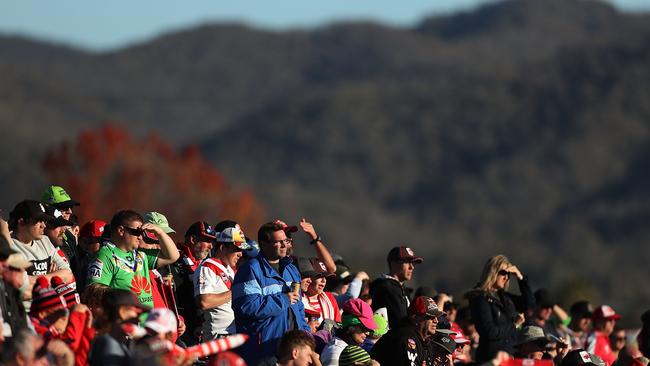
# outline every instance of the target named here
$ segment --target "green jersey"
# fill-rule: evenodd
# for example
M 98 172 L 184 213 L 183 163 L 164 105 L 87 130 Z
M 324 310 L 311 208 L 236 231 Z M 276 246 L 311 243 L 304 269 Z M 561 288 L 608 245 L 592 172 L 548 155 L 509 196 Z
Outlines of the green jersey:
M 88 285 L 97 283 L 113 288 L 127 290 L 136 294 L 140 302 L 153 308 L 153 301 L 152 288 L 149 273 L 151 269 L 155 269 L 155 265 L 157 260 L 157 251 L 145 250 L 135 250 L 131 252 L 126 252 L 109 242 L 105 242 L 98 252 L 95 258 L 88 266 L 88 274 L 87 281 Z

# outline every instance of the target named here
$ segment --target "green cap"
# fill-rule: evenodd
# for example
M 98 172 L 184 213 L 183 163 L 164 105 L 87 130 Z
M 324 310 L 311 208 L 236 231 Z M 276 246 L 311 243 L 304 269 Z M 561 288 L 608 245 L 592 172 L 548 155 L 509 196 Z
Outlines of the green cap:
M 163 214 L 156 212 L 148 212 L 144 214 L 144 219 L 145 223 L 151 223 L 156 225 L 162 228 L 164 232 L 168 234 L 171 233 L 175 233 L 176 231 L 172 229 L 169 225 L 167 218 Z
M 58 208 L 63 207 L 69 207 L 81 205 L 76 201 L 71 199 L 70 195 L 60 186 L 55 186 L 53 185 L 48 187 L 42 195 L 41 202 L 51 205 Z
M 374 314 L 373 317 L 378 328 L 372 331 L 373 336 L 382 336 L 387 333 L 388 329 L 388 323 L 386 318 L 379 314 Z

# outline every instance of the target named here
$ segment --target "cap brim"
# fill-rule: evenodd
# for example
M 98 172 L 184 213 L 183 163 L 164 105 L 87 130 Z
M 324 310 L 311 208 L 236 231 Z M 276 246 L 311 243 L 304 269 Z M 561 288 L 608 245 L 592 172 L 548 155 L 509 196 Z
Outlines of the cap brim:
M 358 317 L 359 321 L 367 328 L 371 330 L 374 330 L 378 328 L 378 327 L 375 321 L 374 322 L 374 318 Z
M 308 277 L 316 277 L 320 275 L 321 275 L 321 273 L 314 271 L 303 271 L 305 272 L 301 272 L 301 277 L 305 278 Z
M 62 217 L 58 217 L 47 221 L 47 225 L 51 227 L 71 226 L 75 224 L 71 221 L 67 220 Z
M 80 206 L 80 203 L 78 201 L 72 200 L 67 200 L 69 201 L 65 201 L 51 204 L 51 206 L 58 208 L 65 208 L 77 206 Z
M 419 264 L 423 262 L 423 258 L 421 257 L 412 257 L 410 260 L 410 262 L 414 263 Z
M 175 230 L 168 226 L 161 226 L 161 228 L 166 234 L 175 233 L 177 232 Z
M 298 231 L 298 230 L 297 226 L 287 226 L 287 227 L 283 229 L 286 232 L 290 233 L 294 233 Z
M 7 263 L 6 261 L 7 266 L 16 269 L 25 270 L 33 265 L 32 264 L 31 262 L 23 258 L 17 258 L 19 259 L 7 260 Z

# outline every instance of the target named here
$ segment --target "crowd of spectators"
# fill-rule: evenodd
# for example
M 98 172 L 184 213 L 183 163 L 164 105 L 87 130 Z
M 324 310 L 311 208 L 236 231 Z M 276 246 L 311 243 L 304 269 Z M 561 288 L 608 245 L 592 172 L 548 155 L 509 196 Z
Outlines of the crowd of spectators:
M 242 227 L 235 221 L 225 219 L 213 225 L 201 218 L 188 227 L 181 238 L 163 213 L 121 210 L 109 218 L 95 218 L 80 225 L 73 211 L 80 203 L 72 199 L 62 187 L 48 186 L 40 200 L 19 201 L 6 219 L 0 219 L 0 365 L 116 366 L 121 365 L 336 365 L 440 366 L 467 365 L 646 366 L 650 355 L 650 311 L 642 316 L 640 330 L 618 328 L 617 322 L 622 316 L 606 303 L 593 306 L 588 299 L 575 302 L 565 311 L 547 288 L 533 289 L 524 271 L 500 254 L 488 259 L 475 286 L 455 301 L 452 296 L 425 285 L 414 290 L 409 286 L 418 265 L 427 262 L 407 246 L 395 246 L 386 253 L 386 273 L 372 280 L 365 271 L 352 271 L 340 256 L 332 254 L 312 223 L 304 218 L 295 226 L 276 219 L 260 226 L 255 237 L 246 236 Z M 517 283 L 517 292 L 508 291 L 512 281 Z M 310 245 L 295 245 L 306 240 Z

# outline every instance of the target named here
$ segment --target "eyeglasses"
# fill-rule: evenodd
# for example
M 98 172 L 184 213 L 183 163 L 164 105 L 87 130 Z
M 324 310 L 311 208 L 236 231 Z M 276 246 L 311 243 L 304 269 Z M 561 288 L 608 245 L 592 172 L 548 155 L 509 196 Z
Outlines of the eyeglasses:
M 616 337 L 613 339 L 617 342 L 622 342 L 626 340 L 626 337 Z
M 508 277 L 509 279 L 510 275 L 510 272 L 506 271 L 508 270 L 499 270 L 498 275 Z
M 125 226 L 123 226 L 126 232 L 133 236 L 140 237 L 144 235 L 144 231 L 141 227 L 139 228 L 132 228 Z

